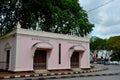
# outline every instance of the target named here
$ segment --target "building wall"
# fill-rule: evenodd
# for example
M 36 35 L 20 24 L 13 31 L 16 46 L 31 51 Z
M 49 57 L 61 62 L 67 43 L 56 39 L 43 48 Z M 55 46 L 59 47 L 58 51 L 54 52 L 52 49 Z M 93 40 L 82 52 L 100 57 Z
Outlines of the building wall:
M 15 55 L 16 51 L 15 53 L 16 49 L 16 40 L 15 36 L 9 36 L 9 37 L 2 39 L 0 39 L 0 69 L 6 69 L 6 56 L 7 52 L 5 51 L 10 50 L 10 57 L 9 61 L 10 65 L 9 63 L 9 69 L 7 70 L 14 71 L 15 67 Z
M 6 69 L 6 66 L 1 62 L 6 62 L 6 51 L 9 50 L 10 50 L 10 62 L 9 69 L 7 70 L 14 71 L 33 71 L 33 62 L 36 46 L 33 46 L 37 43 L 38 43 L 43 46 L 47 45 L 45 44 L 50 44 L 48 45 L 52 46 L 52 49 L 47 50 L 47 68 L 48 70 L 61 69 L 71 69 L 70 63 L 71 64 L 70 60 L 73 52 L 76 50 L 84 51 L 83 53 L 79 53 L 80 59 L 79 57 L 80 63 L 79 61 L 80 67 L 81 68 L 89 68 L 89 40 L 84 38 L 68 36 L 59 34 L 50 33 L 34 31 L 19 28 L 6 35 L 1 38 L 0 39 L 0 69 Z M 61 62 L 59 65 L 59 44 L 61 44 Z
M 32 49 L 32 46 L 37 43 L 46 43 L 46 42 L 52 45 L 53 47 L 53 49 L 49 50 L 47 54 L 47 68 L 48 70 L 61 69 L 68 69 L 72 68 L 70 66 L 70 58 L 72 54 L 70 50 L 70 49 L 72 46 L 76 46 L 79 45 L 84 47 L 85 49 L 84 53 L 80 55 L 81 59 L 80 64 L 80 68 L 89 68 L 89 44 L 88 42 L 72 41 L 68 40 L 56 39 L 40 37 L 34 36 L 22 35 L 18 35 L 17 38 L 17 49 L 16 54 L 17 52 L 16 57 L 16 66 L 15 71 L 28 71 L 33 70 L 33 61 L 34 53 Z M 59 64 L 59 42 L 61 45 L 61 64 Z

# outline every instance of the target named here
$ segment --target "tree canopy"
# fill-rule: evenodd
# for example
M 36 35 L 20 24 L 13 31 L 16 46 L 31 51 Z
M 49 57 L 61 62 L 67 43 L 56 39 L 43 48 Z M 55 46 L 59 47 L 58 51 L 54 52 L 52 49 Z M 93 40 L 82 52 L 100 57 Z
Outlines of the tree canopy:
M 22 28 L 38 30 L 43 31 L 58 33 L 71 35 L 84 36 L 90 33 L 91 32 L 94 25 L 90 23 L 88 19 L 87 12 L 80 6 L 79 1 L 80 0 L 1 0 L 0 3 L 0 35 L 3 35 L 8 32 L 14 29 L 17 22 L 19 21 L 21 24 Z
M 99 50 L 97 51 L 102 50 L 112 50 L 111 59 L 112 60 L 120 60 L 120 36 L 114 36 L 112 37 L 108 38 L 110 39 L 104 39 L 97 37 L 92 37 L 90 40 L 90 47 L 91 51 Z
M 109 48 L 113 50 L 113 54 L 111 56 L 113 61 L 114 60 L 120 60 L 120 36 L 112 36 L 114 37 L 110 37 L 107 42 L 107 44 L 109 47 Z
M 104 39 L 97 37 L 96 38 L 95 36 L 91 38 L 90 41 L 90 49 L 93 50 L 102 50 L 107 49 L 107 45 L 106 44 L 107 40 L 105 39 Z
M 120 51 L 120 36 L 112 36 L 114 37 L 110 37 L 107 41 L 107 45 L 112 49 L 119 49 Z

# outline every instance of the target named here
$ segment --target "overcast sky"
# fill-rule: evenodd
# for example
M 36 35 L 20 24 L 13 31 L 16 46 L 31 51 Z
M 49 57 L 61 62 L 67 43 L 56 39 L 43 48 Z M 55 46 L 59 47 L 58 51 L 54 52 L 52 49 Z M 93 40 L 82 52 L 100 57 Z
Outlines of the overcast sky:
M 110 38 L 108 37 L 113 36 L 120 35 L 120 0 L 78 0 L 80 1 L 80 5 L 88 12 L 89 21 L 94 24 L 95 24 L 95 27 L 92 33 L 92 36 L 97 36 L 103 38 Z

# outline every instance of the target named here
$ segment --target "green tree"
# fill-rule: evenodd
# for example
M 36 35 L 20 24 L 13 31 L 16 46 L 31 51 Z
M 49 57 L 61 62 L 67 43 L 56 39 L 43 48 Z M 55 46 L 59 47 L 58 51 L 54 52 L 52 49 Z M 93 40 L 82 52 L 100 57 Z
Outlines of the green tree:
M 0 16 L 0 28 L 1 32 L 0 34 L 2 35 L 9 31 L 10 31 L 15 28 L 14 27 L 17 21 L 21 22 L 22 28 L 26 28 L 28 29 L 32 28 L 32 29 L 44 31 L 58 33 L 71 35 L 84 36 L 90 33 L 91 32 L 94 25 L 89 22 L 87 14 L 85 10 L 80 6 L 78 2 L 80 0 L 1 0 L 0 3 L 1 4 L 0 7 L 1 11 Z M 8 18 L 5 17 L 8 16 Z M 12 17 L 12 18 L 10 17 L 11 15 Z M 10 20 L 7 20 L 8 19 Z
M 107 40 L 105 39 L 104 39 L 97 37 L 92 37 L 90 40 L 90 49 L 93 50 L 103 50 L 107 49 L 107 45 L 106 44 Z
M 113 50 L 113 54 L 111 56 L 112 60 L 120 60 L 120 36 L 112 36 L 114 37 L 110 37 L 107 41 L 107 44 L 109 48 L 109 49 Z
M 96 61 L 97 60 L 102 62 L 103 61 L 103 57 L 102 56 L 99 60 L 97 57 L 98 57 L 98 52 L 102 50 L 107 50 L 107 48 L 106 41 L 108 40 L 97 37 L 93 36 L 92 38 L 91 36 L 90 42 L 90 46 L 91 56 L 91 58 L 92 56 L 94 61 L 96 57 Z
M 107 42 L 107 45 L 112 49 L 113 48 L 120 49 L 120 36 L 112 36 L 114 37 L 110 37 Z
M 90 48 L 92 52 L 93 54 L 95 50 L 99 51 L 100 50 L 106 50 L 111 51 L 112 49 L 111 60 L 120 60 L 120 36 L 112 36 L 114 37 L 110 37 L 109 39 L 104 39 L 97 37 L 92 37 L 90 40 Z

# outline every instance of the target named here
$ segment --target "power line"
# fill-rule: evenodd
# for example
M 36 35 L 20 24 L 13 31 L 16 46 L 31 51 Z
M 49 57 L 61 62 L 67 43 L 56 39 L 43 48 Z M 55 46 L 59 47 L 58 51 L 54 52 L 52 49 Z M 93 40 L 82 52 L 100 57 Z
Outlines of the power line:
M 102 7 L 107 5 L 112 2 L 116 0 L 111 0 L 101 5 L 94 8 L 87 11 L 88 13 L 92 11 Z

